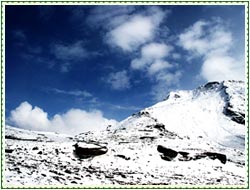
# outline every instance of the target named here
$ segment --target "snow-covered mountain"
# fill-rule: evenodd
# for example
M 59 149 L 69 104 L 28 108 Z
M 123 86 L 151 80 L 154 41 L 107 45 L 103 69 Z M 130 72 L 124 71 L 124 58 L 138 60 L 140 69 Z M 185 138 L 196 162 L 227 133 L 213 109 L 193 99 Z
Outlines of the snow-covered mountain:
M 73 137 L 55 133 L 28 131 L 7 126 L 5 130 L 6 143 L 5 154 L 5 175 L 6 185 L 10 186 L 55 185 L 83 186 L 96 185 L 225 185 L 244 186 L 246 182 L 245 143 L 246 130 L 245 121 L 245 84 L 240 81 L 225 81 L 220 83 L 212 82 L 191 91 L 181 91 L 171 92 L 165 100 L 134 114 L 121 122 L 116 126 L 108 127 L 104 131 L 82 133 Z

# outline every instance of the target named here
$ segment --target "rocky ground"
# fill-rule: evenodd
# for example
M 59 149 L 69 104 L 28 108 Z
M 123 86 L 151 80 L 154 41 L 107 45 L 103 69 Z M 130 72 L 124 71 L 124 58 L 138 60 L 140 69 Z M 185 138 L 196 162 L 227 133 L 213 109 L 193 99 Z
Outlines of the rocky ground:
M 5 130 L 5 180 L 7 186 L 17 186 L 58 185 L 76 186 L 131 185 L 168 185 L 200 186 L 209 185 L 216 187 L 223 185 L 238 187 L 244 187 L 246 182 L 245 143 L 245 127 L 240 117 L 244 111 L 241 105 L 244 104 L 244 100 L 241 83 L 232 82 L 228 84 L 214 83 L 191 92 L 180 91 L 172 94 L 164 101 L 133 115 L 115 126 L 102 131 L 82 133 L 75 136 L 70 136 L 47 132 L 40 132 L 28 131 L 7 126 Z M 224 114 L 227 107 L 233 108 L 234 115 Z M 76 143 L 83 149 L 76 151 Z M 99 155 L 97 149 L 105 150 Z M 88 151 L 87 157 L 81 150 Z M 95 149 L 95 155 L 90 153 Z M 234 119 L 237 115 L 238 120 Z

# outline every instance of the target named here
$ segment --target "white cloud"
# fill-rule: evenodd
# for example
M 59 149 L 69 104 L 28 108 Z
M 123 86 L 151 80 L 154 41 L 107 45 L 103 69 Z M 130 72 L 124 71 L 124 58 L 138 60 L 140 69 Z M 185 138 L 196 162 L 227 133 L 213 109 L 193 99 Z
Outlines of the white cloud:
M 141 51 L 141 55 L 143 58 L 151 60 L 156 59 L 161 59 L 168 56 L 170 52 L 172 49 L 172 47 L 162 43 L 152 43 L 148 44 L 142 47 Z
M 24 103 L 21 103 L 19 107 L 18 107 L 14 110 L 11 111 L 11 114 L 10 121 L 16 123 L 14 124 L 18 124 L 19 127 L 27 129 L 31 129 L 38 130 L 40 129 L 47 130 L 49 129 L 50 122 L 48 119 L 48 114 L 38 107 L 31 108 L 33 107 L 27 102 L 22 102 Z
M 140 14 L 129 15 L 123 16 L 125 15 L 120 15 L 120 16 L 113 25 L 114 27 L 108 32 L 106 41 L 111 45 L 117 47 L 118 47 L 125 51 L 129 51 L 130 52 L 135 50 L 140 46 L 154 39 L 155 36 L 157 31 L 160 24 L 163 20 L 166 14 L 166 12 L 164 12 L 160 9 L 156 7 L 152 7 L 152 8 L 140 13 Z
M 112 44 L 119 47 L 125 51 L 131 51 L 135 49 L 142 44 L 152 39 L 154 35 L 154 26 L 150 18 L 146 17 L 139 16 L 135 16 L 127 22 L 124 23 L 119 26 L 111 31 L 108 35 L 108 42 Z
M 233 58 L 225 55 L 226 56 L 213 56 L 206 58 L 202 66 L 201 73 L 202 77 L 203 77 L 208 80 L 212 81 L 213 80 L 220 81 L 230 79 L 235 79 L 244 80 L 244 67 L 240 66 L 238 62 Z
M 163 60 L 169 55 L 170 51 L 173 49 L 172 47 L 162 43 L 150 43 L 142 47 L 141 51 L 141 55 L 140 58 L 135 58 L 135 59 L 131 61 L 131 68 L 134 69 L 142 70 L 146 68 L 146 70 L 150 69 L 151 71 L 149 72 L 156 72 L 157 70 L 157 68 L 161 67 L 161 69 L 166 68 L 168 68 L 165 66 L 169 65 Z
M 111 87 L 116 90 L 122 90 L 130 88 L 130 79 L 128 75 L 127 76 L 127 71 L 123 70 L 123 71 L 116 72 L 114 73 L 110 73 L 106 81 L 107 81 L 107 83 L 111 84 Z
M 52 118 L 48 120 L 48 114 L 41 109 L 42 108 L 36 107 L 32 108 L 32 106 L 27 102 L 23 102 L 16 109 L 11 111 L 11 115 L 8 119 L 9 122 L 17 127 L 33 130 L 50 131 L 69 134 L 77 134 L 82 132 L 98 130 L 104 130 L 108 124 L 115 125 L 118 121 L 106 119 L 103 115 L 101 111 L 97 110 L 90 111 L 88 112 L 84 110 L 78 109 L 69 109 L 66 113 L 62 114 L 57 114 Z
M 151 80 L 155 82 L 155 85 L 153 86 L 151 94 L 152 94 L 154 99 L 158 101 L 163 100 L 167 94 L 170 86 L 178 84 L 180 79 L 182 75 L 181 71 L 175 69 L 177 64 L 170 64 L 166 59 L 171 56 L 173 56 L 169 54 L 173 51 L 173 47 L 166 44 L 160 43 L 150 43 L 148 44 L 143 46 L 141 50 L 141 54 L 140 57 L 135 59 L 131 61 L 131 68 L 135 70 L 141 70 L 145 72 L 146 72 L 146 76 L 148 76 Z M 174 69 L 171 72 L 170 69 Z
M 90 92 L 83 90 L 75 90 L 67 91 L 55 88 L 51 88 L 53 89 L 48 89 L 51 91 L 58 94 L 62 94 L 76 96 L 88 97 L 92 97 L 92 94 Z
M 232 34 L 219 22 L 197 21 L 195 24 L 190 27 L 183 33 L 179 36 L 181 46 L 185 49 L 192 52 L 195 56 L 202 56 L 214 51 L 226 52 L 232 45 L 233 40 L 232 39 Z
M 165 83 L 166 88 L 168 86 L 179 84 L 177 83 L 179 82 L 181 75 L 182 77 L 182 72 L 177 70 L 177 71 L 171 73 L 169 72 L 165 73 L 167 72 L 160 72 L 156 77 L 157 81 Z
M 208 81 L 233 79 L 240 80 L 244 80 L 244 62 L 236 59 L 234 53 L 229 50 L 234 46 L 234 42 L 231 31 L 226 27 L 220 19 L 210 21 L 198 21 L 190 27 L 186 29 L 183 33 L 179 35 L 179 45 L 181 46 L 189 52 L 190 52 L 190 58 L 199 57 L 203 59 L 202 68 L 200 74 L 201 77 Z
M 87 24 L 93 27 L 97 27 L 103 30 L 105 34 L 104 39 L 105 42 L 113 47 L 118 47 L 126 52 L 130 52 L 136 50 L 139 46 L 144 44 L 149 41 L 154 39 L 154 38 L 160 30 L 159 26 L 165 17 L 170 11 L 162 10 L 156 6 L 147 6 L 142 10 L 137 8 L 137 6 L 97 6 L 90 10 L 90 14 L 87 18 Z
M 56 44 L 52 45 L 51 50 L 51 51 L 55 56 L 57 59 L 65 61 L 79 60 L 84 58 L 87 57 L 87 51 L 83 48 L 82 43 L 83 42 L 79 41 L 72 44 L 65 45 L 63 44 Z
M 173 66 L 166 61 L 160 60 L 156 60 L 153 64 L 152 63 L 148 69 L 148 73 L 151 75 L 152 75 L 156 73 L 165 69 L 171 68 Z

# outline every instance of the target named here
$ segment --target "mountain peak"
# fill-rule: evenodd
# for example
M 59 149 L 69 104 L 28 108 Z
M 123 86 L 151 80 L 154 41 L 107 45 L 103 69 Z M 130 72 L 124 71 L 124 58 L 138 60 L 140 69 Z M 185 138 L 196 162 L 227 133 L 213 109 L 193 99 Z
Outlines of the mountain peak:
M 30 185 L 41 184 L 41 180 L 46 185 L 55 185 L 64 183 L 66 185 L 78 184 L 91 185 L 110 185 L 114 184 L 127 185 L 147 185 L 151 184 L 164 185 L 181 185 L 192 184 L 201 185 L 208 184 L 219 185 L 223 184 L 230 185 L 245 185 L 245 137 L 246 129 L 244 125 L 245 119 L 245 99 L 244 83 L 240 81 L 224 81 L 222 82 L 210 82 L 193 90 L 171 92 L 166 100 L 144 109 L 122 121 L 114 128 L 108 128 L 107 130 L 82 133 L 73 137 L 59 137 L 54 134 L 41 133 L 15 129 L 10 127 L 6 127 L 6 179 L 9 184 L 14 182 L 18 185 L 25 184 Z M 32 134 L 35 138 L 30 138 Z M 51 138 L 46 138 L 49 134 Z

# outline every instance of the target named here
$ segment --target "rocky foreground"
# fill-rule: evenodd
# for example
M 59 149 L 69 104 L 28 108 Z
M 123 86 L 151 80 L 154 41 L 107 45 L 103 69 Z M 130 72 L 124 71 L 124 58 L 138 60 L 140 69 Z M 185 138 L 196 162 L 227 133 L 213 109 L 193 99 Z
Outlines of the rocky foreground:
M 246 186 L 245 141 L 245 106 L 244 83 L 239 81 L 227 81 L 220 83 L 210 83 L 191 91 L 181 91 L 170 93 L 166 100 L 132 115 L 117 125 L 102 131 L 82 133 L 73 137 L 56 133 L 28 131 L 7 126 L 5 130 L 5 140 L 6 144 L 5 153 L 5 185 L 9 187 L 18 186 L 25 186 L 65 185 L 70 186 L 143 185 L 170 185 L 174 186 L 183 185 L 188 186 L 192 185 L 197 186 L 209 185 L 214 186 L 228 185 L 236 187 Z

